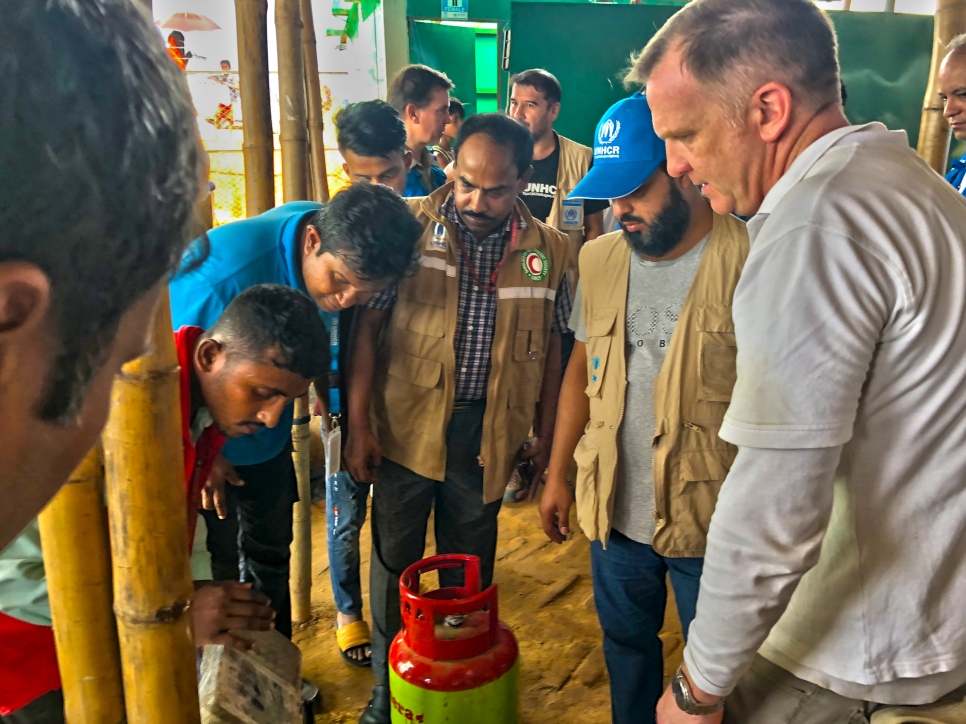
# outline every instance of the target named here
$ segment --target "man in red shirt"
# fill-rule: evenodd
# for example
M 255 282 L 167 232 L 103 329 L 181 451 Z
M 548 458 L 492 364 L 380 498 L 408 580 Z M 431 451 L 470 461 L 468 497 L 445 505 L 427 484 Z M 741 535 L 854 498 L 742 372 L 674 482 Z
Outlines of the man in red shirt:
M 201 530 L 195 531 L 202 486 L 220 460 L 219 451 L 227 438 L 243 436 L 263 427 L 274 427 L 290 401 L 307 393 L 310 382 L 324 375 L 329 367 L 329 337 L 314 301 L 297 290 L 278 285 L 257 285 L 236 296 L 209 331 L 187 325 L 174 333 L 181 372 L 180 383 L 189 547 L 204 548 Z M 37 527 L 34 523 L 0 555 L 0 724 L 10 721 L 25 724 L 62 721 L 62 702 L 52 628 L 38 624 L 50 619 Z M 196 645 L 217 644 L 247 646 L 232 630 L 269 630 L 274 616 L 266 596 L 237 581 L 213 582 L 196 555 L 193 560 L 197 591 L 191 607 Z

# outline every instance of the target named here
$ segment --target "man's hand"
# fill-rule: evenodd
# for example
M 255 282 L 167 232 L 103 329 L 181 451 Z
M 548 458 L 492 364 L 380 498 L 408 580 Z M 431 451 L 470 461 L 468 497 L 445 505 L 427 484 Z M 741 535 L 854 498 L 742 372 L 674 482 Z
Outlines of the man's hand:
M 544 438 L 532 438 L 529 446 L 525 445 L 521 449 L 518 454 L 519 461 L 531 459 L 533 474 L 527 496 L 525 500 L 532 501 L 536 493 L 537 489 L 542 482 L 544 473 L 549 465 L 550 455 L 550 451 L 549 446 L 544 444 Z
M 569 515 L 572 502 L 572 496 L 565 480 L 549 476 L 539 506 L 539 511 L 544 531 L 551 540 L 557 543 L 563 543 L 570 533 L 569 522 Z
M 695 716 L 684 713 L 678 706 L 670 687 L 668 687 L 659 701 L 656 710 L 656 715 L 657 724 L 722 724 L 724 710 L 705 716 Z M 682 668 L 682 672 L 687 679 L 693 696 L 701 704 L 713 704 L 721 698 L 707 694 L 696 687 L 689 677 L 686 666 Z
M 221 644 L 247 650 L 251 648 L 251 641 L 232 635 L 231 631 L 236 630 L 264 631 L 273 628 L 275 615 L 269 604 L 268 596 L 251 589 L 251 583 L 227 582 L 203 582 L 198 584 L 190 611 L 192 615 L 195 646 Z
M 221 455 L 218 455 L 204 484 L 201 491 L 201 500 L 202 508 L 206 510 L 215 510 L 219 519 L 226 519 L 228 512 L 226 488 L 226 482 L 234 486 L 243 486 L 244 482 L 238 475 L 231 463 Z
M 362 483 L 372 483 L 377 482 L 377 475 L 375 469 L 382 463 L 380 447 L 378 441 L 369 428 L 350 430 L 344 452 L 344 460 L 346 468 L 355 481 Z

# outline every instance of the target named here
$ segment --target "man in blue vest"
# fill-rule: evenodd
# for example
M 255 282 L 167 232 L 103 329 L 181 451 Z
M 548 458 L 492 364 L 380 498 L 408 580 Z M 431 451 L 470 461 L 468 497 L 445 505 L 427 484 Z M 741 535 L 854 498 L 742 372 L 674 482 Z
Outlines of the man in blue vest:
M 274 283 L 297 288 L 312 298 L 331 323 L 339 311 L 368 299 L 371 295 L 407 274 L 422 229 L 404 201 L 394 191 L 379 185 L 357 184 L 335 196 L 327 206 L 312 202 L 292 202 L 255 217 L 217 228 L 208 233 L 209 257 L 193 270 L 176 275 L 169 285 L 174 329 L 184 325 L 210 326 L 234 297 L 255 284 Z M 288 584 L 293 502 L 298 499 L 291 453 L 291 405 L 277 426 L 227 443 L 202 493 L 209 531 L 208 540 L 216 580 L 242 578 L 270 597 L 277 614 L 276 629 L 288 636 L 292 635 Z M 225 481 L 235 486 L 225 496 Z

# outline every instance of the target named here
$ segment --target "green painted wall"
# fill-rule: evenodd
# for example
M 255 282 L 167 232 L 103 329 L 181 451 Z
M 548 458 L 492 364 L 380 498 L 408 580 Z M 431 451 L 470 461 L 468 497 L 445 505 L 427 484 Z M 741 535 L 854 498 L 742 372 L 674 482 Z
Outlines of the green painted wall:
M 432 23 L 410 21 L 410 58 L 412 63 L 421 63 L 446 73 L 455 86 L 451 93 L 459 98 L 467 108 L 468 113 L 476 112 L 477 95 L 476 42 L 476 34 L 474 28 L 441 25 Z
M 639 51 L 656 31 L 679 7 L 668 5 L 602 5 L 532 2 L 513 2 L 510 72 L 543 66 L 559 77 L 564 91 L 561 114 L 556 126 L 562 134 L 589 145 L 599 118 L 611 104 L 628 94 L 620 82 L 632 52 Z M 849 97 L 846 112 L 855 124 L 878 119 L 891 128 L 908 130 L 912 146 L 916 145 L 922 101 L 928 76 L 934 20 L 929 16 L 877 13 L 839 12 L 830 13 L 839 35 L 841 63 Z

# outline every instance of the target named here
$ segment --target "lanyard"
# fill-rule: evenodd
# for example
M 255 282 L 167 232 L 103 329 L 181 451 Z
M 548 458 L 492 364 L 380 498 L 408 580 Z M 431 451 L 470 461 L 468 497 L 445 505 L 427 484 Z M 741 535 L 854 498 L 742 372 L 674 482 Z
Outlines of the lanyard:
M 519 214 L 514 210 L 511 220 L 511 235 L 510 242 L 506 251 L 491 276 L 489 285 L 483 283 L 462 242 L 460 231 L 456 235 L 457 245 L 460 251 L 462 258 L 468 269 L 476 285 L 483 290 L 491 293 L 496 291 L 496 284 L 499 273 L 505 261 L 515 249 L 519 228 Z
M 331 356 L 330 371 L 337 374 L 339 370 L 340 334 L 340 316 L 338 312 L 331 313 L 323 312 L 322 315 L 328 329 L 329 335 L 329 343 Z M 331 387 L 329 390 L 329 414 L 335 416 L 341 414 L 341 406 L 340 391 L 339 387 Z

